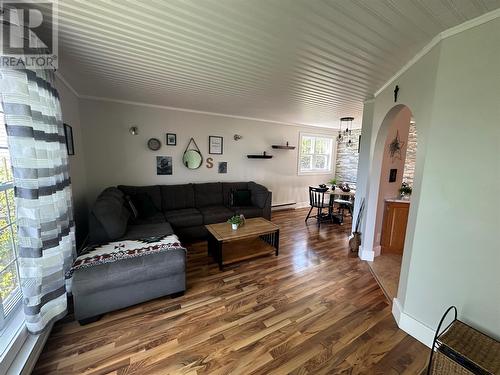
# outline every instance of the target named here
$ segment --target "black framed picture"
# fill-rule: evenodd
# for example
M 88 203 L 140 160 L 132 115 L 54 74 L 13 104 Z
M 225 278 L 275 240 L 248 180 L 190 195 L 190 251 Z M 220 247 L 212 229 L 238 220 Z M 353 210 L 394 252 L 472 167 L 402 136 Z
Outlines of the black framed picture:
M 64 123 L 64 129 L 65 137 L 67 152 L 68 155 L 73 155 L 75 154 L 73 137 L 72 128 L 70 125 Z
M 396 181 L 397 173 L 397 169 L 390 169 L 389 182 L 394 182 Z
M 218 173 L 222 174 L 226 174 L 227 172 L 227 162 L 219 162 L 218 167 Z
M 171 146 L 176 146 L 177 142 L 176 141 L 176 134 L 172 133 L 167 133 L 166 136 L 166 145 Z
M 156 156 L 156 161 L 157 175 L 172 175 L 173 173 L 173 166 L 172 157 L 170 156 Z
M 217 154 L 222 155 L 223 153 L 223 137 L 219 136 L 209 136 L 209 154 Z

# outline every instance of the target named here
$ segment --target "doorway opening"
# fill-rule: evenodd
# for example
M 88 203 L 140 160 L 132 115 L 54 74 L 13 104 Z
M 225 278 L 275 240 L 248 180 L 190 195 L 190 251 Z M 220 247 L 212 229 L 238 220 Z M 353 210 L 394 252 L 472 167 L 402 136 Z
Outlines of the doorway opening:
M 404 249 L 414 176 L 416 160 L 417 142 L 417 135 L 416 122 L 410 109 L 405 106 L 399 106 L 390 110 L 379 132 L 380 142 L 384 146 L 381 157 L 379 185 L 375 219 L 373 244 L 374 260 L 369 263 L 372 272 L 391 302 L 397 295 Z

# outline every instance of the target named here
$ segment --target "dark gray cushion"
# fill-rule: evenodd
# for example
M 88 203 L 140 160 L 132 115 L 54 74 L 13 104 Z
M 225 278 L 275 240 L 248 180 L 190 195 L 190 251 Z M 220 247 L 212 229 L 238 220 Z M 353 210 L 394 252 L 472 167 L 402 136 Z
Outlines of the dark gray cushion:
M 181 228 L 194 226 L 198 226 L 203 224 L 203 219 L 202 215 L 198 209 L 192 208 L 184 208 L 186 209 L 170 210 L 164 212 L 165 217 L 172 226 L 176 228 Z
M 203 216 L 203 224 L 209 224 L 225 222 L 234 215 L 233 211 L 226 207 L 222 206 L 209 206 L 205 207 L 198 208 Z
M 192 184 L 184 184 L 182 185 L 164 185 L 160 186 L 161 193 L 162 199 L 162 211 L 181 209 L 186 208 L 195 208 L 195 202 L 194 189 Z
M 163 213 L 159 212 L 152 216 L 145 218 L 139 218 L 133 219 L 133 217 L 130 221 L 130 224 L 135 225 L 147 224 L 166 223 L 167 221 Z
M 223 187 L 223 198 L 224 204 L 227 208 L 231 206 L 231 191 L 240 190 L 244 190 L 248 189 L 248 183 L 246 182 L 232 182 L 228 183 L 222 183 Z
M 235 207 L 231 208 L 234 212 L 236 214 L 242 214 L 247 218 L 263 217 L 263 209 L 262 209 L 258 207 L 252 206 L 250 207 Z
M 145 219 L 154 216 L 159 213 L 159 211 L 156 206 L 151 197 L 148 193 L 140 192 L 130 197 L 131 201 L 136 209 L 137 210 L 138 218 Z
M 248 182 L 248 188 L 252 191 L 251 195 L 252 205 L 260 208 L 264 208 L 269 195 L 269 192 L 266 187 L 263 186 L 254 182 Z
M 112 196 L 122 200 L 124 199 L 124 194 L 122 191 L 115 187 L 108 187 L 99 195 L 102 196 Z
M 150 196 L 158 212 L 162 210 L 162 201 L 161 197 L 160 186 L 156 185 L 148 186 L 131 186 L 119 185 L 118 187 L 125 195 L 129 195 L 133 201 L 133 196 L 137 194 L 144 193 Z
M 77 270 L 74 275 L 73 282 L 73 291 L 80 296 L 102 291 L 104 289 L 109 290 L 115 288 L 120 288 L 127 285 L 140 283 L 146 281 L 165 278 L 175 274 L 182 274 L 185 270 L 185 259 L 186 255 L 184 250 L 177 249 L 168 251 L 134 258 L 125 259 L 114 262 Z
M 127 224 L 130 214 L 123 204 L 123 200 L 117 199 L 116 197 L 107 195 L 99 196 L 92 209 L 92 212 L 95 218 L 99 221 L 110 240 L 118 239 L 125 234 L 127 228 Z
M 212 183 L 196 184 L 194 185 L 196 208 L 211 206 L 223 206 L 224 203 L 223 198 L 222 187 L 222 183 Z
M 135 225 L 129 225 L 128 229 L 124 236 L 119 239 L 121 240 L 138 240 L 144 238 L 175 234 L 170 224 L 166 222 L 162 223 L 147 224 Z

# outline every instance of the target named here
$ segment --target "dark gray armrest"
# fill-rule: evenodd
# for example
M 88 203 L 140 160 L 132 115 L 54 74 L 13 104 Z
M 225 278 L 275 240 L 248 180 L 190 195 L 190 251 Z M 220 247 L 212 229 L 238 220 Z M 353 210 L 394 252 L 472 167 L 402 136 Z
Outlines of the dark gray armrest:
M 262 209 L 263 211 L 263 217 L 270 220 L 271 216 L 271 212 L 272 194 L 267 188 L 262 185 L 258 184 L 254 182 L 249 182 L 248 186 L 252 193 L 252 204 Z

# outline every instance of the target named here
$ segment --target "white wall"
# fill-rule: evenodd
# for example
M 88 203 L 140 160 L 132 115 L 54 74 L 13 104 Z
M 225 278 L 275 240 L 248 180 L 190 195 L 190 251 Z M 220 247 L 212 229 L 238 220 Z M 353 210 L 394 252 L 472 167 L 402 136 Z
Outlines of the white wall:
M 304 203 L 308 201 L 308 186 L 326 182 L 334 176 L 334 170 L 330 175 L 304 176 L 297 176 L 297 159 L 298 147 L 294 151 L 272 149 L 271 144 L 289 144 L 298 146 L 299 133 L 304 132 L 337 135 L 336 131 L 324 129 L 281 125 L 263 122 L 173 110 L 155 107 L 85 99 L 80 101 L 80 110 L 83 127 L 83 133 L 87 171 L 89 204 L 93 201 L 99 192 L 106 187 L 119 184 L 143 185 L 158 184 L 175 184 L 191 182 L 228 181 L 255 181 L 268 187 L 273 193 L 273 204 L 281 204 L 293 202 Z M 208 169 L 204 164 L 199 170 L 188 170 L 182 163 L 182 156 L 191 136 L 194 138 L 205 158 L 210 157 L 214 158 L 214 168 Z M 156 176 L 156 156 L 173 156 L 173 176 Z M 208 155 L 208 139 L 209 135 L 224 136 L 224 155 Z M 162 148 L 155 153 L 146 148 L 146 141 L 154 136 L 162 141 Z M 167 133 L 177 133 L 177 146 L 165 146 L 165 135 Z M 247 158 L 246 154 L 258 154 L 264 151 L 275 156 L 269 160 Z M 218 174 L 217 165 L 219 161 L 228 161 L 228 174 Z M 132 126 L 139 126 L 139 136 L 131 136 L 128 129 Z M 234 133 L 242 136 L 242 140 L 234 141 Z
M 447 306 L 456 305 L 462 319 L 496 337 L 500 337 L 500 131 L 500 42 L 500 18 L 494 19 L 444 39 L 394 81 L 375 98 L 373 118 L 363 120 L 363 134 L 371 133 L 370 147 L 362 150 L 360 172 L 369 170 L 365 193 L 369 200 L 363 242 L 363 251 L 370 251 L 373 245 L 368 236 L 374 233 L 373 225 L 380 173 L 381 139 L 385 139 L 389 120 L 400 108 L 394 109 L 393 90 L 396 83 L 401 87 L 399 103 L 409 106 L 417 122 L 418 144 L 414 185 L 398 297 L 404 315 L 413 322 L 411 332 L 434 329 Z M 490 183 L 473 185 L 475 180 Z
M 412 262 L 408 282 L 405 309 L 418 316 L 425 322 L 433 322 L 446 305 L 457 304 L 463 318 L 500 338 L 500 96 L 500 18 L 483 25 L 442 41 L 440 61 L 437 77 L 434 103 L 420 198 L 421 204 L 416 227 Z M 489 181 L 483 187 L 473 181 Z
M 72 126 L 74 143 L 75 155 L 69 155 L 70 176 L 72 181 L 72 188 L 74 208 L 74 215 L 76 227 L 76 235 L 77 245 L 81 245 L 88 231 L 88 225 L 87 182 L 82 131 L 80 122 L 79 99 L 60 79 L 56 79 L 56 87 L 59 93 L 63 120 L 64 123 Z

